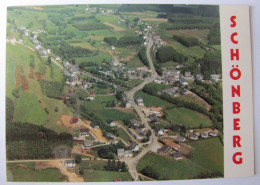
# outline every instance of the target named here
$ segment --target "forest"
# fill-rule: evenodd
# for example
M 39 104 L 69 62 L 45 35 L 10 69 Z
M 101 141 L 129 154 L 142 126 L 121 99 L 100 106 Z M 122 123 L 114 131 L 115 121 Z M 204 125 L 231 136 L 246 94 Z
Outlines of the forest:
M 46 128 L 29 123 L 11 122 L 6 122 L 6 131 L 7 153 L 7 160 L 24 159 L 40 159 L 55 158 L 55 147 L 60 146 L 65 146 L 71 148 L 73 144 L 73 139 L 71 134 L 65 133 L 61 133 L 59 134 L 53 131 Z

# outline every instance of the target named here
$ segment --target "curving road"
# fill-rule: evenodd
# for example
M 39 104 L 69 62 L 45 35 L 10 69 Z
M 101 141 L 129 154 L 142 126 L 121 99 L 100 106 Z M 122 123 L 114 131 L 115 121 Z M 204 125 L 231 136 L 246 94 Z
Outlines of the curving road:
M 138 91 L 142 89 L 146 84 L 153 82 L 153 81 L 158 75 L 155 70 L 150 54 L 150 50 L 153 44 L 153 41 L 150 37 L 149 42 L 149 43 L 146 50 L 146 54 L 151 68 L 152 73 L 151 77 L 146 79 L 143 83 L 135 87 L 130 91 L 126 92 L 126 93 L 128 97 L 131 102 L 132 107 L 134 108 L 145 127 L 146 128 L 150 130 L 151 130 L 151 134 L 150 139 L 148 143 L 149 144 L 147 148 L 146 148 L 134 158 L 130 159 L 126 159 L 124 160 L 128 166 L 129 168 L 129 172 L 134 180 L 135 181 L 139 181 L 138 174 L 136 168 L 137 165 L 139 161 L 146 153 L 150 151 L 150 149 L 156 145 L 157 143 L 157 138 L 154 133 L 152 129 L 145 118 L 145 117 L 141 109 L 135 104 L 134 99 L 134 94 Z

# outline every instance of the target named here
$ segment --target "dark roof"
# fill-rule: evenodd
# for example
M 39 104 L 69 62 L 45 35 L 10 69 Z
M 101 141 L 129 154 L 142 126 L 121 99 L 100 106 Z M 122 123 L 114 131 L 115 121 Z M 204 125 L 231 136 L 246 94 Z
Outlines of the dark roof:
M 175 152 L 177 153 L 172 153 L 171 156 L 175 158 L 176 160 L 176 158 L 180 158 L 184 156 L 179 152 Z
M 171 147 L 167 145 L 165 145 L 161 147 L 158 152 L 168 153 L 171 149 Z
M 93 128 L 97 126 L 100 126 L 95 122 L 91 122 L 90 126 Z
M 74 117 L 70 119 L 70 123 L 74 124 L 78 122 L 78 118 L 76 117 Z
M 81 133 L 85 132 L 89 132 L 89 129 L 79 129 L 80 134 Z
M 151 114 L 153 115 L 149 116 L 152 121 L 154 122 L 158 122 L 159 120 L 159 118 L 155 115 L 157 114 Z
M 129 149 L 134 149 L 135 148 L 137 144 L 136 143 L 132 143 L 129 147 L 131 148 Z
M 108 124 L 112 123 L 114 121 L 111 119 L 109 119 L 105 122 Z

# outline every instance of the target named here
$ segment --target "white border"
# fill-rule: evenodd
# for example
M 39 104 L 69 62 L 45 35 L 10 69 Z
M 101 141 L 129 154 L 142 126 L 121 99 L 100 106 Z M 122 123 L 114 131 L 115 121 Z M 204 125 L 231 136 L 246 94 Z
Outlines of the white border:
M 173 4 L 242 4 L 251 6 L 251 25 L 252 29 L 251 33 L 252 40 L 252 44 L 254 80 L 254 86 L 253 84 L 254 92 L 254 115 L 255 126 L 254 124 L 255 132 L 255 155 L 256 175 L 252 177 L 242 178 L 213 179 L 205 180 L 164 181 L 156 182 L 139 182 L 137 183 L 152 184 L 169 184 L 186 185 L 203 184 L 207 185 L 210 184 L 217 185 L 221 184 L 228 185 L 243 184 L 258 185 L 260 181 L 260 176 L 259 169 L 260 165 L 258 157 L 260 153 L 259 151 L 260 131 L 260 126 L 256 124 L 260 122 L 260 117 L 257 116 L 260 108 L 260 100 L 258 96 L 256 96 L 260 94 L 260 85 L 259 81 L 260 77 L 260 58 L 258 53 L 260 46 L 259 22 L 260 12 L 260 1 L 254 0 L 208 0 L 177 0 L 173 1 L 165 0 L 160 1 L 150 0 L 143 1 L 133 0 L 124 1 L 120 0 L 110 0 L 109 2 L 104 0 L 91 0 L 87 1 L 81 0 L 47 0 L 43 1 L 27 0 L 5 0 L 1 1 L 0 10 L 0 23 L 1 27 L 0 36 L 0 53 L 1 51 L 0 58 L 0 103 L 0 129 L 2 132 L 0 135 L 0 144 L 1 148 L 0 157 L 0 184 L 19 184 L 17 183 L 8 183 L 5 181 L 6 177 L 5 162 L 5 129 L 4 125 L 5 121 L 4 119 L 5 107 L 4 109 L 5 101 L 5 75 L 5 44 L 6 12 L 6 6 L 23 5 L 33 5 L 40 4 L 38 5 L 57 4 L 86 4 L 90 3 L 94 4 L 101 3 L 105 4 L 122 3 L 149 4 L 147 3 L 162 4 L 164 3 Z M 51 184 L 49 183 L 39 183 L 42 184 Z M 18 183 L 21 184 L 29 184 L 27 183 Z M 96 183 L 87 183 L 90 184 L 98 184 Z M 76 184 L 82 184 L 80 183 L 73 183 Z M 113 184 L 111 183 L 105 183 L 108 184 Z

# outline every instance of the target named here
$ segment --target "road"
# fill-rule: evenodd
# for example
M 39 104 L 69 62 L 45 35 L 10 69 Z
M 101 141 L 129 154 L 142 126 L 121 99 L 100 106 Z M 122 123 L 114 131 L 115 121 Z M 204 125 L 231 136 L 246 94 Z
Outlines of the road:
M 150 50 L 153 44 L 153 41 L 150 37 L 149 42 L 146 50 L 146 54 L 151 68 L 152 73 L 151 77 L 147 78 L 143 83 L 135 87 L 130 91 L 126 92 L 126 94 L 130 100 L 131 102 L 132 107 L 134 108 L 145 127 L 151 131 L 151 134 L 150 139 L 148 143 L 149 144 L 147 148 L 146 148 L 134 158 L 130 159 L 125 159 L 125 161 L 129 168 L 129 172 L 134 180 L 135 181 L 139 181 L 138 174 L 136 168 L 137 165 L 139 161 L 145 154 L 149 152 L 151 148 L 155 146 L 157 143 L 157 138 L 154 133 L 152 129 L 146 119 L 141 109 L 135 104 L 134 99 L 134 94 L 138 91 L 142 89 L 146 84 L 153 82 L 153 81 L 158 75 L 155 70 L 150 54 Z

